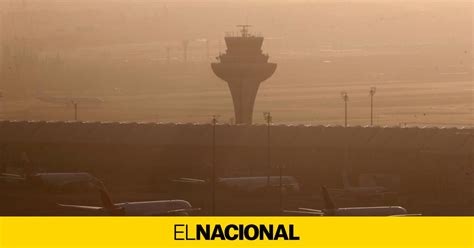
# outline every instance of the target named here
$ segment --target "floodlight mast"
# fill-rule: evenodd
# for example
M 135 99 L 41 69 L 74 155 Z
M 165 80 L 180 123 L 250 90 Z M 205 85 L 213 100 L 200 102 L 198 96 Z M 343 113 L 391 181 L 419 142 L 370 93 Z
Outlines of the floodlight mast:
M 212 174 L 211 178 L 212 196 L 212 201 L 211 212 L 214 217 L 216 214 L 216 163 L 216 136 L 215 134 L 218 115 L 213 115 L 212 118 Z
M 269 112 L 265 112 L 263 113 L 264 119 L 267 123 L 267 166 L 268 170 L 267 181 L 267 187 L 271 186 L 270 185 L 271 163 L 270 143 L 270 130 L 272 119 L 271 113 Z
M 373 126 L 373 99 L 376 92 L 376 87 L 371 87 L 370 91 L 369 94 L 370 92 L 371 102 L 371 111 L 370 122 L 370 126 Z
M 3 93 L 0 89 L 0 111 L 4 111 L 3 103 L 2 105 L 1 102 L 2 104 Z M 0 76 L 1 75 L 1 71 L 0 72 Z M 1 70 L 2 69 L 0 68 L 0 70 Z M 1 54 L 1 50 L 0 52 Z M 1 64 L 0 65 L 1 68 L 1 66 Z M 1 61 L 0 62 L 1 63 Z
M 74 110 L 74 120 L 77 121 L 78 119 L 78 103 L 73 100 L 70 102 L 73 104 Z
M 344 126 L 347 127 L 347 103 L 349 99 L 348 95 L 346 91 L 342 91 L 341 94 L 341 96 L 344 102 L 345 106 L 345 122 Z
M 279 172 L 279 203 L 280 211 L 282 214 L 283 210 L 283 176 L 283 169 L 286 168 L 283 164 L 281 164 L 278 166 Z

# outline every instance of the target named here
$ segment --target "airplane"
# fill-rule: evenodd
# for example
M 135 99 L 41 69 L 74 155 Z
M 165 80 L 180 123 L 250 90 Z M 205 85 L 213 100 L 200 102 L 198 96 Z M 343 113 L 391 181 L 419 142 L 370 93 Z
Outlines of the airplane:
M 262 193 L 269 189 L 280 189 L 280 176 L 255 176 L 253 177 L 218 177 L 216 180 L 217 187 L 220 189 L 229 190 L 235 191 L 247 194 L 254 193 Z M 285 193 L 296 192 L 300 191 L 300 186 L 298 182 L 295 177 L 289 176 L 281 176 L 281 185 Z M 194 185 L 210 185 L 210 180 L 188 178 L 178 178 L 171 181 L 177 183 L 182 183 Z
M 42 208 L 39 213 L 48 213 L 48 215 L 100 215 L 137 216 L 176 215 L 189 215 L 190 212 L 198 211 L 199 209 L 193 208 L 189 202 L 184 200 L 165 200 L 151 201 L 133 202 L 113 203 L 112 199 L 106 188 L 102 182 L 88 173 L 80 172 L 78 173 L 38 173 L 24 177 L 20 175 L 4 173 L 0 174 L 0 190 L 4 193 L 3 197 L 5 201 L 11 200 L 11 208 L 0 207 L 0 213 L 2 209 L 8 212 L 15 212 L 15 208 L 21 203 L 29 203 L 33 205 L 26 207 L 21 207 L 19 212 L 26 212 L 33 211 L 32 214 L 35 214 L 35 207 Z M 99 191 L 102 206 L 71 205 L 59 203 L 54 193 L 77 191 Z M 20 201 L 14 202 L 23 195 L 25 198 Z
M 198 208 L 193 208 L 189 202 L 184 200 L 168 200 L 148 201 L 132 202 L 114 203 L 110 195 L 102 182 L 94 178 L 93 182 L 95 187 L 99 191 L 101 199 L 102 206 L 91 206 L 79 205 L 57 204 L 64 208 L 72 210 L 79 210 L 92 211 L 96 212 L 100 215 L 105 214 L 105 215 L 124 216 L 152 216 L 175 215 L 189 215 L 190 212 L 198 211 Z
M 287 215 L 304 215 L 327 216 L 419 216 L 422 214 L 409 214 L 407 210 L 400 206 L 385 206 L 363 207 L 354 207 L 340 208 L 336 206 L 329 193 L 327 188 L 323 185 L 321 188 L 324 202 L 324 209 L 320 210 L 308 208 L 300 208 L 297 210 L 284 210 L 282 214 Z
M 376 184 L 375 178 L 372 178 L 370 186 L 353 186 L 350 182 L 348 172 L 346 169 L 343 169 L 342 176 L 343 188 L 331 188 L 328 190 L 335 192 L 342 192 L 347 193 L 355 197 L 359 201 L 365 201 L 380 200 L 384 201 L 388 200 L 392 200 L 397 197 L 398 193 L 390 190 L 386 187 L 382 186 Z
M 188 215 L 192 212 L 200 210 L 193 207 L 188 201 L 182 200 L 166 200 L 114 203 L 104 184 L 98 179 L 88 173 L 83 172 L 75 173 L 40 173 L 32 171 L 31 166 L 26 166 L 29 161 L 24 152 L 22 155 L 23 164 L 26 168 L 24 175 L 6 173 L 4 164 L 0 174 L 0 198 L 3 202 L 0 206 L 0 214 L 5 215 L 102 215 L 135 216 L 174 215 Z M 90 191 L 99 193 L 102 206 L 70 205 L 61 203 L 57 193 L 68 193 L 77 192 L 88 192 Z

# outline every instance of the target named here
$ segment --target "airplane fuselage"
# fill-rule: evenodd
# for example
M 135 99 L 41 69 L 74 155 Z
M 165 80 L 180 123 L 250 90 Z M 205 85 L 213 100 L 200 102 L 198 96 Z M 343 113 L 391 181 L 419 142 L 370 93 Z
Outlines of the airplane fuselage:
M 327 210 L 324 209 L 325 215 L 338 216 L 385 216 L 406 215 L 408 211 L 404 208 L 399 206 L 377 206 L 375 207 L 361 207 L 339 208 Z
M 154 201 L 132 202 L 118 203 L 114 205 L 123 209 L 124 215 L 129 216 L 146 216 L 169 215 L 186 215 L 187 213 L 183 211 L 179 212 L 175 210 L 188 210 L 192 208 L 191 204 L 187 201 L 183 200 L 162 200 L 158 201 Z

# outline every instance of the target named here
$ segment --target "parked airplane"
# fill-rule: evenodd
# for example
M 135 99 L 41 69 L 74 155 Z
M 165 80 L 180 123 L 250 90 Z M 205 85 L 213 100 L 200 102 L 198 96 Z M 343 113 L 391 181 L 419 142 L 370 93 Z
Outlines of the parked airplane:
M 245 193 L 256 193 L 263 192 L 269 188 L 280 189 L 280 176 L 270 176 L 270 179 L 266 176 L 256 176 L 254 177 L 239 177 L 217 178 L 216 183 L 219 189 L 239 191 Z M 285 192 L 297 192 L 300 190 L 300 186 L 298 182 L 295 177 L 289 176 L 281 176 L 281 186 Z M 190 184 L 203 185 L 207 185 L 210 183 L 209 180 L 198 179 L 188 178 L 180 178 L 172 180 L 173 182 Z
M 353 196 L 360 201 L 371 201 L 373 200 L 392 201 L 396 200 L 398 193 L 390 190 L 386 187 L 378 185 L 375 179 L 371 180 L 370 186 L 353 186 L 350 181 L 348 171 L 344 168 L 342 173 L 343 189 L 335 188 L 329 188 L 330 191 L 342 192 L 347 193 Z
M 101 181 L 94 179 L 93 182 L 95 188 L 99 191 L 101 198 L 102 206 L 91 206 L 77 205 L 57 204 L 61 207 L 72 210 L 79 210 L 94 211 L 98 213 L 98 215 L 104 214 L 108 215 L 131 216 L 147 216 L 170 215 L 187 215 L 191 212 L 199 210 L 199 209 L 192 208 L 191 204 L 187 201 L 183 200 L 170 200 L 148 201 L 134 202 L 114 203 L 109 193 Z
M 113 203 L 109 194 L 102 182 L 88 173 L 39 173 L 24 177 L 19 175 L 2 173 L 0 176 L 0 191 L 3 191 L 3 197 L 5 201 L 10 201 L 11 204 L 4 204 L 0 209 L 10 213 L 14 213 L 17 208 L 20 214 L 26 213 L 28 214 L 45 213 L 52 215 L 113 215 L 136 216 L 171 215 L 187 215 L 191 212 L 198 210 L 193 208 L 190 203 L 184 200 L 166 200 L 135 202 Z M 91 206 L 62 204 L 58 202 L 55 193 L 69 192 L 72 191 L 96 191 L 100 193 L 102 206 Z M 20 206 L 22 202 L 26 205 L 29 201 L 33 205 L 27 206 Z M 36 207 L 41 208 L 36 213 Z M 15 203 L 15 199 L 20 201 Z M 10 205 L 9 209 L 5 206 Z
M 363 207 L 358 207 L 338 208 L 333 201 L 329 194 L 327 188 L 323 186 L 322 189 L 322 193 L 325 204 L 325 208 L 323 211 L 325 215 L 334 216 L 397 216 L 401 216 L 409 214 L 406 209 L 400 206 L 385 206 Z
M 329 193 L 327 188 L 323 186 L 322 189 L 322 194 L 324 202 L 324 210 L 319 210 L 308 208 L 300 208 L 296 211 L 288 210 L 284 210 L 283 215 L 306 215 L 329 216 L 416 216 L 421 214 L 408 214 L 407 210 L 400 206 L 385 206 L 363 207 L 354 207 L 340 208 L 336 206 Z
M 25 154 L 22 158 L 24 162 L 25 171 L 24 175 L 10 174 L 6 173 L 4 166 L 0 175 L 0 197 L 2 203 L 0 207 L 0 214 L 5 215 L 124 215 L 128 216 L 175 215 L 187 215 L 191 212 L 198 210 L 193 208 L 190 203 L 184 200 L 167 200 L 134 202 L 114 203 L 111 198 L 106 188 L 102 182 L 88 173 L 38 173 L 31 170 L 32 166 L 25 166 L 28 160 Z M 102 206 L 67 205 L 59 203 L 58 193 L 69 193 L 78 191 L 85 192 L 89 191 L 98 192 L 100 195 Z

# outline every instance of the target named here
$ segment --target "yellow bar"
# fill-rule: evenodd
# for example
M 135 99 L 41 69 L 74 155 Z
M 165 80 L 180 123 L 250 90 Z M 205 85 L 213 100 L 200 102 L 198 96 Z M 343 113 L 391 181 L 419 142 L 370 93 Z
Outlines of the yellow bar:
M 42 248 L 111 247 L 115 248 L 128 247 L 259 247 L 362 247 L 366 248 L 393 247 L 416 248 L 425 247 L 474 248 L 474 217 L 0 217 L 0 248 L 23 248 L 38 247 Z M 293 224 L 295 229 L 295 235 L 299 236 L 301 240 L 228 241 L 216 240 L 212 241 L 202 240 L 198 241 L 174 240 L 174 224 L 188 224 L 191 237 L 195 235 L 195 224 L 219 224 L 223 226 L 230 224 Z

